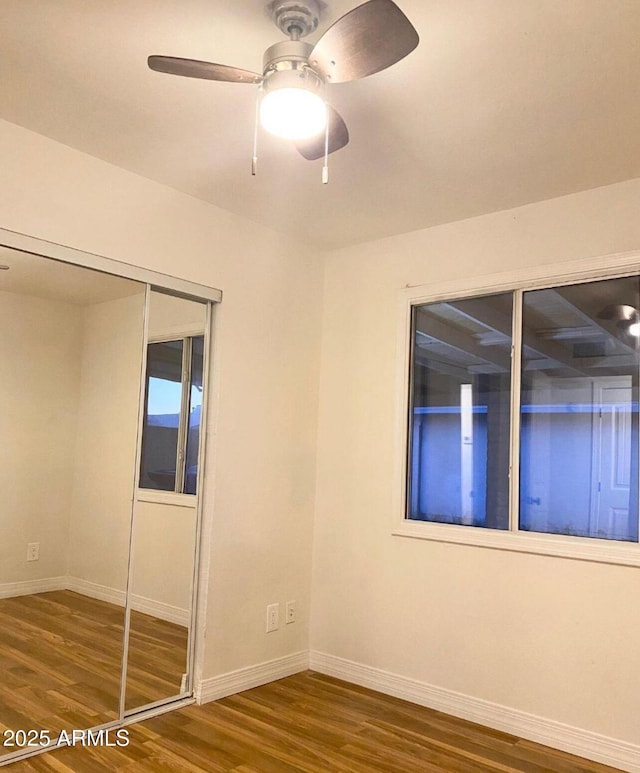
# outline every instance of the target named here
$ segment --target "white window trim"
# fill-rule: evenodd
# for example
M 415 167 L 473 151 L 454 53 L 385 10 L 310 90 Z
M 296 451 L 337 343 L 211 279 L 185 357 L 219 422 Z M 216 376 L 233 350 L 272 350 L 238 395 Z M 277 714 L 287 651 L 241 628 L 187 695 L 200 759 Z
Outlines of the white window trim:
M 540 266 L 533 269 L 523 269 L 429 285 L 407 286 L 400 291 L 398 301 L 397 363 L 396 384 L 396 429 L 392 535 L 523 553 L 528 553 L 628 566 L 640 566 L 640 543 L 627 543 L 601 539 L 436 523 L 410 520 L 405 517 L 406 501 L 408 424 L 411 327 L 411 312 L 414 305 L 506 292 L 528 290 L 640 274 L 640 252 L 634 251 Z M 518 506 L 517 461 L 519 442 L 519 424 L 513 421 L 511 432 L 510 519 L 512 529 Z M 512 386 L 512 415 L 519 415 L 519 368 L 516 366 Z M 520 310 L 514 309 L 514 325 L 519 324 Z M 519 358 L 519 352 L 514 352 L 514 357 Z
M 197 504 L 197 495 L 180 493 L 161 490 L 137 488 L 136 501 L 141 502 L 174 506 L 195 509 Z

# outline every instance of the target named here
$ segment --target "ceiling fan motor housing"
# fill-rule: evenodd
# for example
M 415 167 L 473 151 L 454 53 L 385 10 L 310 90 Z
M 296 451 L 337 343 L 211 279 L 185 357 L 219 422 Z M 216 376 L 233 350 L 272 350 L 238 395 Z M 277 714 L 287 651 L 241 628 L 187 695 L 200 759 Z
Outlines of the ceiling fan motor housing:
M 271 46 L 265 51 L 263 58 L 263 74 L 266 75 L 268 71 L 274 70 L 293 69 L 299 69 L 307 64 L 309 56 L 313 50 L 313 46 L 303 41 L 297 41 L 289 40 L 287 41 L 282 41 Z
M 286 35 L 294 38 L 300 38 L 312 33 L 317 29 L 320 18 L 321 7 L 319 0 L 273 0 L 269 7 L 276 26 Z
M 308 59 L 314 47 L 306 42 L 289 40 L 274 44 L 265 51 L 263 62 L 263 72 L 264 76 L 263 89 L 267 92 L 282 88 L 300 88 L 317 93 L 322 96 L 325 84 L 323 78 L 308 65 Z

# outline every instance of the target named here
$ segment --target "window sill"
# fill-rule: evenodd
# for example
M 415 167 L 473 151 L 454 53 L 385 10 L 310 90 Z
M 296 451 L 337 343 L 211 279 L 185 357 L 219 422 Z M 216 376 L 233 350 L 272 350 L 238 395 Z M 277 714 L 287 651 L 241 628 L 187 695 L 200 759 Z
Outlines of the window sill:
M 507 551 L 560 557 L 592 562 L 630 566 L 640 566 L 640 545 L 636 543 L 624 543 L 607 540 L 537 533 L 504 531 L 477 527 L 422 522 L 418 521 L 404 520 L 391 531 L 394 536 L 406 537 Z
M 142 502 L 167 505 L 195 509 L 197 504 L 197 500 L 196 495 L 148 489 L 138 489 L 136 498 L 138 502 Z

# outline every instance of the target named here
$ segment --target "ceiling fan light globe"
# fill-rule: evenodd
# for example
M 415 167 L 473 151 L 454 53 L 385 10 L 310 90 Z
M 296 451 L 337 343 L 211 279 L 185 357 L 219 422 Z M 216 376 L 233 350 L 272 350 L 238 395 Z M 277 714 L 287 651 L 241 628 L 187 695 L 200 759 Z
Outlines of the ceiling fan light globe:
M 260 118 L 261 124 L 265 130 L 274 135 L 285 139 L 296 140 L 308 139 L 317 135 L 325 130 L 327 123 L 327 110 L 325 102 L 317 93 L 301 88 L 282 88 L 267 92 L 262 100 L 260 108 Z
M 635 337 L 640 337 L 640 321 L 636 321 L 631 323 L 627 329 L 627 333 Z

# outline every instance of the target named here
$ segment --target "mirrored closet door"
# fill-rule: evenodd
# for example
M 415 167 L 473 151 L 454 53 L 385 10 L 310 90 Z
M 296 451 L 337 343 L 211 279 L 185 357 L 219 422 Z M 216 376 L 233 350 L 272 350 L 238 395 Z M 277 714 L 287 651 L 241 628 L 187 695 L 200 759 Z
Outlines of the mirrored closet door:
M 31 751 L 17 731 L 37 732 L 40 747 L 73 730 L 118 726 L 128 716 L 192 695 L 195 589 L 197 585 L 200 511 L 211 299 L 218 291 L 203 288 L 204 298 L 174 288 L 143 281 L 7 247 L 0 247 L 0 537 L 0 736 L 0 762 Z
M 0 729 L 59 731 L 70 728 L 87 728 L 119 719 L 119 708 L 136 450 L 146 285 L 5 248 L 0 253 L 0 413 L 1 538 L 0 543 Z
M 195 564 L 198 536 L 198 497 L 202 432 L 206 337 L 208 326 L 208 305 L 152 290 L 149 296 L 148 321 L 140 461 L 133 527 L 125 709 L 129 712 L 189 692 L 190 654 Z

